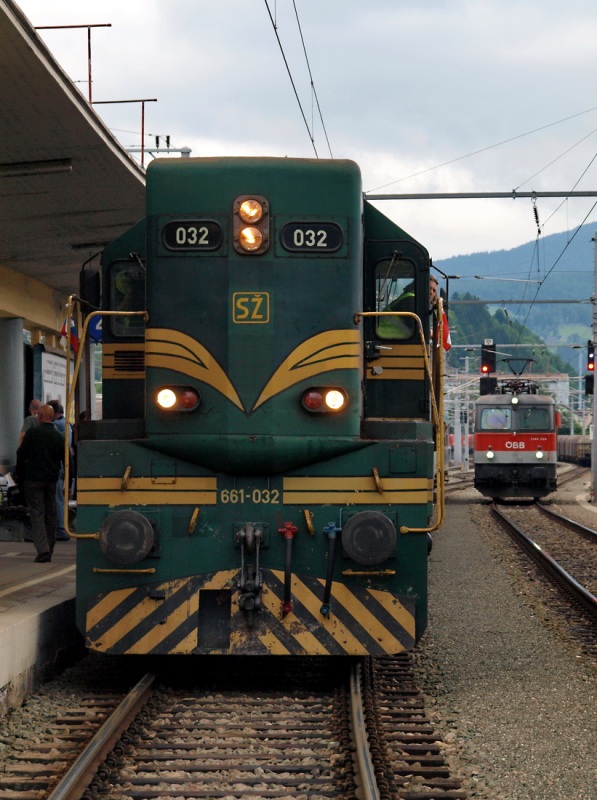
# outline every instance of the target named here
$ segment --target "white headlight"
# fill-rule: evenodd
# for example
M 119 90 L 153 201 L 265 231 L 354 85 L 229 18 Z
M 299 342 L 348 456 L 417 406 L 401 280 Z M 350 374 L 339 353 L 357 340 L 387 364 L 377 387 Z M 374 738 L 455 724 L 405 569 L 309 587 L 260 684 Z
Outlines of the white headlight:
M 491 460 L 492 459 L 495 457 L 495 454 L 493 450 L 488 450 L 486 454 L 486 457 Z

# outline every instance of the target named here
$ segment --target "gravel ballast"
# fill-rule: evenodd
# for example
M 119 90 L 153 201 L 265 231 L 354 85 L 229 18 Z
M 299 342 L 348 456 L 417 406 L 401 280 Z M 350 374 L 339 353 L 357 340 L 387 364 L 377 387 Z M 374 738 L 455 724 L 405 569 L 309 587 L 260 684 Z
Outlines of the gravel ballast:
M 472 796 L 495 800 L 597 800 L 597 720 L 595 667 L 565 630 L 553 622 L 532 568 L 524 569 L 509 536 L 490 519 L 478 493 L 472 488 L 448 501 L 445 524 L 435 535 L 430 562 L 430 624 L 416 655 L 433 719 L 447 742 L 449 760 Z M 578 485 L 557 497 L 563 504 L 557 511 L 572 517 L 566 497 L 575 505 L 580 489 Z M 597 526 L 597 514 L 584 510 L 582 522 Z

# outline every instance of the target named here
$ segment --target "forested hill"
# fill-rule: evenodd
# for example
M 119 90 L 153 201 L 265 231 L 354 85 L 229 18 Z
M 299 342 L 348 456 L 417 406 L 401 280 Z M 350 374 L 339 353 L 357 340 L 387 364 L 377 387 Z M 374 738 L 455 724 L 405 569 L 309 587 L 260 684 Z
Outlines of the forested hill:
M 535 341 L 585 344 L 591 337 L 591 306 L 589 299 L 594 292 L 595 282 L 595 222 L 581 227 L 576 234 L 569 232 L 548 235 L 513 249 L 457 256 L 434 262 L 438 269 L 450 276 L 462 276 L 449 280 L 451 330 L 453 343 L 477 345 L 481 342 L 481 318 L 474 310 L 484 306 L 458 303 L 464 299 L 477 298 L 491 302 L 486 306 L 498 327 L 507 326 L 512 335 L 519 324 L 533 332 Z M 578 360 L 578 351 L 562 348 L 553 351 L 560 354 L 564 360 L 576 367 Z M 540 302 L 557 299 L 579 301 L 559 304 Z M 484 338 L 497 338 L 488 331 Z M 522 300 L 535 300 L 534 304 L 519 302 Z

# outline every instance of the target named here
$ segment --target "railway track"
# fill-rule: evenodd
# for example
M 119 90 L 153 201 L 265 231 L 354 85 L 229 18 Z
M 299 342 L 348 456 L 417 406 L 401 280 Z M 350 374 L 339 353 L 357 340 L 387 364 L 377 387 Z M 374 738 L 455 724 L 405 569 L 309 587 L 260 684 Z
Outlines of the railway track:
M 565 470 L 558 470 L 558 486 L 562 486 L 573 481 L 577 480 L 586 476 L 588 478 L 590 474 L 590 468 L 578 466 L 573 466 L 572 468 Z
M 468 795 L 446 767 L 438 734 L 427 717 L 422 696 L 417 688 L 409 655 L 390 658 L 366 659 L 354 665 L 348 681 L 343 679 L 331 689 L 211 690 L 170 685 L 148 672 L 107 717 L 107 706 L 97 715 L 88 710 L 69 716 L 70 734 L 51 725 L 52 740 L 26 749 L 4 769 L 0 782 L 0 797 L 24 800 L 85 800 L 98 797 L 142 799 L 161 798 L 346 798 L 392 800 L 464 800 Z M 87 734 L 94 725 L 95 736 L 80 738 L 73 727 L 82 726 L 84 717 Z
M 537 503 L 523 505 L 511 505 L 501 508 L 493 503 L 492 510 L 493 514 L 511 535 L 516 542 L 537 565 L 543 574 L 547 576 L 567 600 L 565 604 L 566 614 L 573 615 L 573 624 L 585 648 L 592 654 L 597 653 L 597 534 L 592 530 Z

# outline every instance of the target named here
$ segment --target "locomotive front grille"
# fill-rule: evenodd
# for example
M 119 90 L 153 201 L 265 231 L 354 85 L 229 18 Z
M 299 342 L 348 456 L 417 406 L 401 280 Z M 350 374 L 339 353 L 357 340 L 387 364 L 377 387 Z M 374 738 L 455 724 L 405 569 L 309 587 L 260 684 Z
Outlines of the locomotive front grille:
M 104 379 L 108 379 L 143 378 L 145 373 L 145 347 L 144 343 L 135 344 L 127 343 L 126 345 L 104 344 L 103 349 L 103 354 L 102 375 Z
M 117 372 L 143 372 L 145 368 L 145 355 L 143 351 L 117 351 L 114 355 L 114 370 Z

